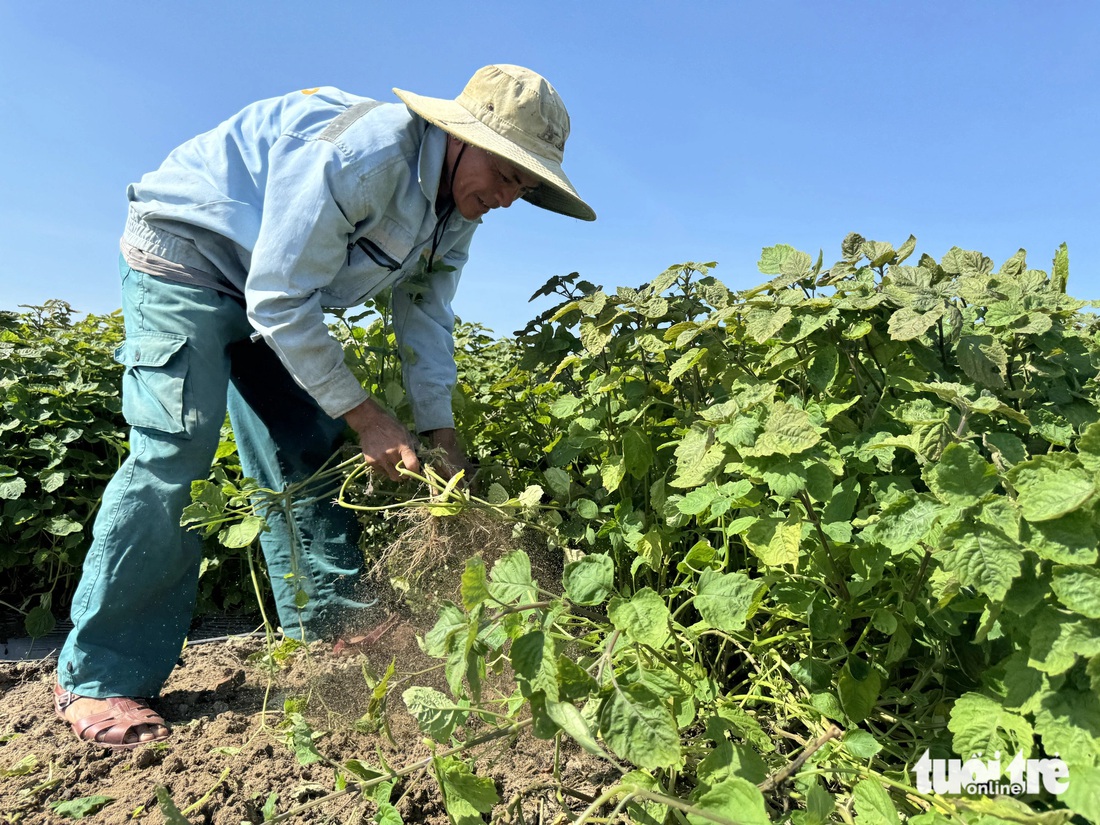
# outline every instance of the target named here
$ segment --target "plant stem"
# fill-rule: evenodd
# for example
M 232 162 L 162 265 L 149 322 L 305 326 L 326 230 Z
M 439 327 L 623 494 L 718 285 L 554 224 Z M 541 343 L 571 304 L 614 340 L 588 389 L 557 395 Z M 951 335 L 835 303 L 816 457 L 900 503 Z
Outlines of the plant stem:
M 799 755 L 786 766 L 770 776 L 757 786 L 764 793 L 771 792 L 794 775 L 810 757 L 828 742 L 840 736 L 844 732 L 833 723 L 825 734 L 809 743 Z
M 850 600 L 849 591 L 832 554 L 831 547 L 821 526 L 820 520 L 807 493 L 804 489 L 800 494 L 800 498 L 815 529 L 822 545 L 837 586 L 844 601 Z

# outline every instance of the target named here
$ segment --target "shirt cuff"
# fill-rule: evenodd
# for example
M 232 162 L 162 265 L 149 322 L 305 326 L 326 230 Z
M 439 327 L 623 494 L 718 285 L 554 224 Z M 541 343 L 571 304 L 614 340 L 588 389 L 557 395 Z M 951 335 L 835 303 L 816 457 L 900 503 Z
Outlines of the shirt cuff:
M 321 407 L 329 416 L 335 419 L 341 418 L 348 412 L 368 399 L 369 395 L 363 389 L 359 382 L 349 370 L 338 371 L 330 380 L 322 384 L 311 387 L 310 392 Z

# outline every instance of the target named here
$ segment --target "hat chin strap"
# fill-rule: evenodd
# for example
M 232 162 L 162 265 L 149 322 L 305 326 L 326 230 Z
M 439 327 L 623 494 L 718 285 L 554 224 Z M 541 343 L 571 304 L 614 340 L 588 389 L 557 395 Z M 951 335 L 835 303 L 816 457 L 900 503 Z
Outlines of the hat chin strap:
M 445 205 L 442 216 L 438 216 L 436 226 L 433 230 L 432 245 L 427 268 L 427 272 L 433 272 L 434 262 L 439 244 L 446 229 L 446 225 L 456 208 L 456 201 L 454 195 L 453 186 L 457 170 L 464 154 L 469 145 L 465 142 L 459 141 L 461 145 L 457 155 L 448 175 L 448 194 L 445 200 Z M 436 212 L 439 213 L 439 200 L 437 196 Z

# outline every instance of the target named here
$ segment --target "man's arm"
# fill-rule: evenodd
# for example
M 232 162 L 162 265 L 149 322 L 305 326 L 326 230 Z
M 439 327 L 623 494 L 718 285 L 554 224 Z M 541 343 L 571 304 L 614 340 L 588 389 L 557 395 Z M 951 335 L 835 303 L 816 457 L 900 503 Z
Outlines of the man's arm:
M 414 471 L 419 469 L 413 436 L 402 425 L 370 399 L 344 362 L 344 351 L 328 331 L 319 293 L 342 268 L 350 234 L 354 229 L 340 204 L 355 201 L 355 193 L 334 191 L 344 184 L 358 186 L 358 181 L 346 182 L 341 175 L 341 160 L 336 151 L 323 142 L 308 142 L 284 135 L 272 149 L 262 221 L 244 292 L 250 321 L 276 353 L 295 381 L 311 394 L 325 412 L 334 418 L 344 417 L 359 436 L 365 459 L 394 479 L 400 477 L 395 467 L 400 462 Z M 379 190 L 393 189 L 385 167 L 379 170 Z

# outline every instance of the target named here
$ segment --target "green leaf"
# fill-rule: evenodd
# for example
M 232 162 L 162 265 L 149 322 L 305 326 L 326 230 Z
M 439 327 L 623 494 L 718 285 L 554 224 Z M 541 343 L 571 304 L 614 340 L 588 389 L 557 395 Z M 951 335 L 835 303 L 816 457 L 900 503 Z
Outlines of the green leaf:
M 649 531 L 638 540 L 633 549 L 640 559 L 644 560 L 651 570 L 657 571 L 662 569 L 665 550 L 665 542 L 663 536 L 657 529 Z
M 715 785 L 695 801 L 694 806 L 706 812 L 743 825 L 768 825 L 771 821 L 766 811 L 763 795 L 752 782 L 739 777 L 726 780 Z M 713 821 L 699 815 L 688 813 L 687 818 L 691 825 L 713 825 Z
M 553 638 L 541 630 L 532 630 L 513 641 L 510 652 L 510 661 L 520 688 L 524 696 L 528 698 L 541 690 L 549 701 L 558 701 L 558 683 L 557 654 Z
M 848 233 L 843 240 L 841 246 L 842 255 L 846 261 L 853 263 L 859 260 L 863 255 L 863 245 L 865 241 L 864 237 L 857 233 Z
M 741 536 L 752 552 L 765 566 L 774 567 L 786 565 L 797 566 L 802 529 L 800 523 L 782 521 L 775 518 L 759 518 Z
M 933 310 L 921 313 L 909 307 L 903 307 L 895 312 L 890 318 L 888 328 L 890 336 L 893 340 L 906 341 L 918 338 L 922 335 L 943 316 L 944 309 L 942 306 Z
M 750 338 L 760 344 L 764 344 L 772 340 L 787 323 L 792 319 L 793 315 L 791 308 L 786 305 L 774 312 L 770 310 L 757 307 L 750 310 L 747 316 L 746 331 Z
M 48 520 L 45 527 L 46 532 L 59 537 L 81 532 L 84 527 L 78 522 L 63 516 L 56 516 Z
M 846 716 L 837 697 L 832 693 L 826 691 L 812 694 L 810 700 L 812 706 L 829 719 L 846 724 L 847 722 Z
M 1088 618 L 1100 619 L 1100 571 L 1095 567 L 1073 567 L 1059 566 L 1054 568 L 1053 580 L 1051 586 L 1061 602 L 1068 608 Z
M 456 605 L 446 602 L 440 609 L 439 616 L 434 626 L 425 636 L 423 648 L 428 655 L 435 658 L 445 657 L 451 649 L 454 637 L 465 632 L 469 626 L 469 619 Z
M 1035 714 L 1035 731 L 1041 738 L 1043 749 L 1046 753 L 1058 753 L 1071 766 L 1070 782 L 1073 783 L 1073 770 L 1076 765 L 1086 764 L 1100 756 L 1100 696 L 1090 690 L 1074 690 L 1064 685 L 1061 689 L 1046 696 L 1040 708 Z
M 19 477 L 4 481 L 0 481 L 0 499 L 13 500 L 19 499 L 26 490 L 26 481 Z
M 672 487 L 691 488 L 705 484 L 709 477 L 725 463 L 725 449 L 719 444 L 714 443 L 714 430 L 693 429 L 686 434 L 677 447 L 675 452 L 677 461 L 677 475 L 670 483 Z
M 446 696 L 433 688 L 425 687 L 413 687 L 403 691 L 402 698 L 409 712 L 416 718 L 419 728 L 438 742 L 446 742 L 455 728 L 464 722 L 468 715 L 468 708 L 454 703 Z
M 663 825 L 668 815 L 668 807 L 659 803 L 640 798 L 636 798 L 627 804 L 626 811 L 629 817 L 629 822 L 633 825 Z M 660 785 L 650 773 L 636 769 L 625 774 L 620 781 L 620 785 L 629 790 L 637 788 L 651 791 L 658 794 L 665 793 Z
M 913 499 L 908 497 L 902 497 L 892 503 L 881 511 L 878 521 L 870 528 L 871 539 L 889 548 L 894 555 L 899 555 L 913 548 L 920 540 L 926 536 L 940 515 L 946 511 L 943 505 L 928 498 Z
M 669 638 L 669 623 L 671 616 L 665 601 L 652 589 L 647 587 L 638 591 L 628 600 L 616 596 L 611 600 L 608 611 L 608 615 L 615 627 L 634 642 L 646 644 L 659 650 Z
M 603 485 L 609 493 L 615 493 L 621 484 L 626 474 L 626 468 L 624 460 L 621 456 L 615 456 L 600 467 L 601 481 Z
M 28 611 L 24 619 L 25 627 L 29 636 L 33 639 L 43 637 L 52 631 L 56 625 L 56 621 L 51 611 L 42 606 L 38 606 Z
M 1004 378 L 1008 361 L 1008 355 L 1003 346 L 991 335 L 973 335 L 960 337 L 956 352 L 960 366 L 966 376 L 980 386 L 996 389 L 1002 388 L 1006 382 Z
M 569 418 L 575 415 L 582 406 L 582 401 L 571 394 L 565 394 L 556 399 L 550 406 L 550 414 L 557 418 Z
M 1048 609 L 1031 616 L 1028 639 L 1028 666 L 1053 676 L 1066 672 L 1074 665 L 1079 657 L 1089 657 L 1100 653 L 1100 621 L 1084 619 L 1076 620 L 1052 609 Z
M 868 665 L 857 657 L 849 657 L 838 679 L 838 692 L 841 705 L 845 713 L 852 722 L 860 722 L 871 713 L 879 697 L 881 685 L 881 678 L 877 670 Z
M 545 706 L 548 715 L 558 727 L 588 752 L 600 758 L 608 759 L 608 754 L 599 744 L 580 710 L 568 702 L 556 702 L 547 700 Z
M 810 255 L 804 252 L 798 250 L 794 250 L 782 261 L 780 274 L 784 276 L 784 280 L 793 278 L 800 279 L 809 275 L 813 264 Z
M 189 821 L 184 817 L 175 804 L 167 787 L 160 785 L 155 785 L 155 794 L 160 811 L 165 821 L 165 825 L 190 825 Z M 269 799 L 272 817 L 274 814 L 274 805 L 275 793 Z
M 667 379 L 670 383 L 680 377 L 696 366 L 707 354 L 707 349 L 705 348 L 692 348 L 679 357 L 675 363 L 670 367 Z
M 68 473 L 64 471 L 57 471 L 38 476 L 44 493 L 52 493 L 61 487 L 68 477 Z
M 1081 765 L 1071 765 L 1069 786 L 1058 799 L 1071 810 L 1093 823 L 1100 823 L 1100 767 L 1092 767 Z
M 650 770 L 673 766 L 680 759 L 680 740 L 678 730 L 670 711 L 648 687 L 640 684 L 614 686 L 598 710 L 599 730 L 604 740 L 614 753 L 640 767 Z
M 1097 547 L 1099 543 L 1094 527 L 1094 515 L 1091 509 L 1081 508 L 1058 519 L 1038 522 L 1028 525 L 1026 545 L 1042 558 L 1061 564 L 1094 564 L 1098 557 Z
M 1049 681 L 1045 674 L 1027 665 L 1028 657 L 1025 652 L 1020 651 L 1013 654 L 1002 663 L 1004 674 L 1003 682 L 1004 692 L 1002 703 L 1008 709 L 1023 715 L 1032 713 L 1040 707 L 1042 696 L 1049 687 Z
M 764 456 L 776 454 L 787 456 L 803 452 L 818 443 L 821 437 L 805 411 L 784 402 L 779 402 L 774 405 L 754 446 L 742 449 L 743 455 Z
M 1005 709 L 999 702 L 984 695 L 968 691 L 956 701 L 951 711 L 948 726 L 953 735 L 952 745 L 956 754 L 965 761 L 975 754 L 985 759 L 991 759 L 998 750 L 1002 755 L 1002 764 L 1006 764 L 1016 753 L 1022 753 L 1025 759 L 1031 755 L 1033 732 L 1031 725 L 1022 717 Z
M 748 619 L 751 615 L 757 595 L 763 586 L 763 581 L 751 579 L 742 572 L 723 574 L 707 569 L 701 573 L 697 593 L 694 599 L 695 606 L 704 620 L 713 628 L 728 632 L 736 632 L 744 629 Z
M 575 604 L 584 605 L 594 605 L 602 603 L 609 595 L 614 585 L 614 563 L 609 556 L 602 554 L 588 554 L 580 559 L 565 565 L 563 576 L 563 585 L 566 597 Z
M 984 315 L 984 322 L 987 327 L 1006 327 L 1012 325 L 1025 316 L 1026 312 L 1022 304 L 1015 302 L 999 301 L 990 304 Z M 982 336 L 991 340 L 991 336 Z
M 558 676 L 559 684 L 558 695 L 561 702 L 573 702 L 588 698 L 593 693 L 597 691 L 598 686 L 594 678 L 583 668 L 567 655 L 563 654 L 558 658 Z
M 767 766 L 758 754 L 749 746 L 731 742 L 724 739 L 717 742 L 715 747 L 697 766 L 697 776 L 701 784 L 713 786 L 730 779 L 739 778 L 757 785 L 767 777 Z
M 510 497 L 506 489 L 501 484 L 494 482 L 490 486 L 485 498 L 490 504 L 497 505 L 502 505 L 509 501 Z
M 291 724 L 289 743 L 300 765 L 306 766 L 323 760 L 323 758 L 317 750 L 314 744 L 314 732 L 309 724 L 300 713 L 292 713 L 287 717 Z
M 57 815 L 67 818 L 79 820 L 96 813 L 116 799 L 100 795 L 94 795 L 67 801 L 52 802 L 50 806 Z M 169 812 L 165 812 L 166 819 L 170 825 L 175 825 L 176 820 L 172 819 Z M 158 786 L 158 800 L 160 797 L 159 790 L 164 786 Z M 162 811 L 166 810 L 162 803 Z M 178 810 L 174 812 L 178 815 Z M 182 820 L 185 824 L 187 820 Z
M 803 825 L 827 825 L 833 821 L 833 817 L 836 807 L 836 799 L 822 785 L 820 779 L 815 779 L 810 786 L 805 798 L 806 818 Z
M 894 259 L 895 265 L 901 264 L 905 260 L 912 254 L 916 247 L 917 239 L 911 233 L 905 242 L 898 248 Z
M 603 352 L 614 335 L 613 323 L 598 326 L 590 320 L 583 320 L 580 327 L 580 336 L 582 344 L 590 355 L 598 355 Z
M 257 516 L 245 516 L 242 521 L 231 525 L 219 533 L 219 539 L 226 548 L 240 548 L 250 546 L 257 538 L 261 531 L 268 529 L 265 520 Z
M 549 467 L 543 471 L 543 475 L 549 487 L 556 497 L 562 500 L 568 500 L 571 488 L 571 480 L 569 474 L 561 468 L 555 467 Z
M 378 825 L 404 825 L 404 821 L 396 807 L 392 804 L 387 802 L 379 802 L 376 813 L 373 821 Z
M 728 703 L 718 705 L 715 709 L 717 714 L 736 734 L 742 738 L 759 753 L 769 753 L 775 750 L 775 746 L 769 734 L 764 731 L 758 720 L 736 704 Z
M 631 427 L 624 432 L 622 444 L 624 460 L 627 472 L 635 479 L 640 479 L 644 477 L 652 465 L 654 457 L 650 441 L 646 434 L 637 428 Z
M 442 794 L 445 808 L 455 825 L 481 825 L 484 821 L 481 814 L 489 813 L 500 800 L 492 778 L 475 776 L 466 763 L 452 757 L 433 759 Z
M 773 246 L 763 248 L 760 259 L 757 265 L 760 272 L 766 275 L 776 275 L 780 274 L 784 263 L 789 256 L 796 251 L 793 247 L 785 244 L 778 244 Z
M 846 750 L 858 759 L 865 760 L 872 758 L 882 750 L 882 745 L 870 733 L 860 730 L 850 730 L 844 735 L 843 743 Z
M 864 320 L 851 323 L 842 333 L 843 337 L 849 340 L 858 340 L 868 335 L 874 328 L 870 322 Z
M 939 556 L 944 569 L 956 573 L 962 585 L 973 587 L 994 602 L 999 602 L 1004 599 L 1014 579 L 1019 575 L 1023 558 L 1023 547 L 997 528 L 984 524 L 956 525 L 946 535 L 954 540 L 950 549 Z
M 1052 276 L 1051 274 L 1052 288 L 1057 292 L 1066 293 L 1069 274 L 1069 263 L 1068 248 L 1066 243 L 1062 243 L 1056 252 L 1052 265 Z
M 1054 453 L 1040 456 L 1015 466 L 1009 473 L 1009 478 L 1017 490 L 1019 500 L 1024 518 L 1031 522 L 1047 521 L 1061 517 L 1079 508 L 1095 494 L 1094 477 L 1078 464 L 1072 455 L 1064 453 Z
M 488 589 L 493 598 L 505 604 L 523 604 L 535 602 L 537 595 L 532 575 L 530 558 L 521 550 L 516 550 L 506 554 L 498 559 L 489 575 Z
M 488 583 L 484 561 L 480 558 L 475 557 L 467 560 L 461 579 L 461 596 L 464 607 L 468 610 L 472 610 L 479 604 L 490 598 Z
M 1089 425 L 1083 432 L 1077 443 L 1078 459 L 1087 470 L 1094 473 L 1100 473 L 1100 420 Z
M 359 779 L 366 781 L 370 781 L 385 775 L 385 773 L 377 769 L 371 767 L 356 759 L 349 759 L 344 764 L 345 769 Z
M 948 444 L 939 461 L 929 465 L 924 474 L 925 479 L 933 493 L 942 501 L 948 504 L 967 505 L 973 504 L 996 487 L 999 481 L 996 468 L 985 461 L 974 447 L 965 443 Z
M 1048 409 L 1040 409 L 1031 411 L 1030 416 L 1033 431 L 1052 444 L 1059 446 L 1068 446 L 1073 436 L 1073 427 L 1063 416 Z
M 852 791 L 852 799 L 856 814 L 855 821 L 856 825 L 900 825 L 901 820 L 890 796 L 880 783 L 872 779 L 863 779 L 856 783 Z
M 25 776 L 33 773 L 38 770 L 39 763 L 36 755 L 32 753 L 26 755 L 11 767 L 6 769 L 0 770 L 0 776 L 9 777 Z
M 576 511 L 579 516 L 584 519 L 589 520 L 595 519 L 599 513 L 599 508 L 592 500 L 583 498 L 576 500 L 575 505 Z
M 712 503 L 722 498 L 716 486 L 712 484 L 694 489 L 676 504 L 677 508 L 682 514 L 695 516 L 701 514 L 709 509 Z
M 831 685 L 834 669 L 820 659 L 805 658 L 797 662 L 792 663 L 790 667 L 791 673 L 798 682 L 812 692 L 822 691 Z
M 862 254 L 867 257 L 872 267 L 879 267 L 888 263 L 895 257 L 896 253 L 891 244 L 886 242 L 874 241 L 867 241 L 863 243 L 861 250 Z

